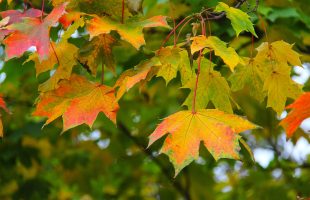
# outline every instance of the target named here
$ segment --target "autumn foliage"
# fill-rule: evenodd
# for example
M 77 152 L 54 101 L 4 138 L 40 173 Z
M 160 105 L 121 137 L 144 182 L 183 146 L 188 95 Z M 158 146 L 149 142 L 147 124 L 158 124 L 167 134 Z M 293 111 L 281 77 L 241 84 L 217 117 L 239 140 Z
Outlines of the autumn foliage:
M 239 133 L 260 127 L 247 120 L 245 116 L 239 116 L 237 110 L 242 110 L 235 101 L 233 93 L 247 88 L 250 95 L 259 102 L 273 109 L 278 116 L 286 109 L 293 109 L 280 124 L 284 127 L 289 139 L 302 121 L 310 116 L 310 93 L 303 93 L 302 86 L 293 81 L 291 77 L 292 66 L 302 66 L 299 53 L 294 50 L 294 45 L 282 40 L 269 41 L 268 36 L 255 50 L 253 42 L 258 36 L 249 15 L 241 9 L 219 2 L 215 8 L 194 14 L 187 19 L 195 19 L 197 23 L 189 37 L 178 40 L 178 28 L 191 24 L 184 19 L 179 24 L 171 23 L 174 19 L 161 15 L 148 18 L 141 16 L 131 16 L 127 9 L 118 17 L 106 13 L 101 15 L 79 11 L 75 1 L 53 1 L 53 10 L 47 13 L 43 10 L 27 7 L 23 11 L 15 10 L 8 10 L 0 12 L 2 19 L 0 23 L 0 41 L 4 45 L 6 61 L 26 55 L 29 57 L 24 63 L 34 62 L 37 76 L 45 72 L 50 72 L 49 78 L 38 86 L 39 95 L 35 103 L 34 116 L 47 118 L 44 126 L 61 117 L 63 121 L 63 132 L 85 123 L 91 128 L 100 111 L 117 126 L 117 114 L 120 109 L 119 102 L 130 89 L 139 84 L 141 88 L 156 77 L 163 77 L 168 88 L 170 81 L 180 76 L 180 89 L 188 91 L 188 96 L 183 100 L 182 109 L 164 118 L 149 137 L 149 146 L 167 134 L 160 152 L 167 154 L 174 167 L 176 176 L 183 168 L 199 157 L 200 142 L 201 142 L 216 160 L 223 158 L 239 159 L 240 142 L 250 150 Z M 113 56 L 112 49 L 118 43 L 125 41 L 137 50 L 141 50 L 146 43 L 143 31 L 153 28 L 169 30 L 166 40 L 162 38 L 163 44 L 155 51 L 149 53 L 148 57 L 133 68 L 119 73 L 116 69 L 116 62 L 118 58 Z M 252 40 L 251 54 L 246 57 L 238 55 L 237 50 L 226 40 L 217 36 L 209 29 L 215 14 L 226 16 L 232 27 L 236 37 L 243 33 L 249 34 Z M 71 36 L 78 32 L 90 38 L 85 45 L 76 45 L 70 42 Z M 116 80 L 114 85 L 107 86 L 104 79 L 105 68 L 113 73 Z M 51 37 L 50 30 L 57 25 L 63 28 L 56 39 Z M 86 76 L 73 71 L 76 65 L 90 73 Z M 3 98 L 0 98 L 0 107 L 9 113 Z M 96 77 L 100 70 L 101 82 L 94 82 L 90 77 Z M 173 46 L 165 45 L 170 38 L 174 38 Z M 219 68 L 226 69 L 226 75 L 220 72 Z M 0 136 L 2 136 L 2 121 L 0 120 Z M 288 100 L 295 102 L 286 107 Z M 30 47 L 36 50 L 28 52 Z

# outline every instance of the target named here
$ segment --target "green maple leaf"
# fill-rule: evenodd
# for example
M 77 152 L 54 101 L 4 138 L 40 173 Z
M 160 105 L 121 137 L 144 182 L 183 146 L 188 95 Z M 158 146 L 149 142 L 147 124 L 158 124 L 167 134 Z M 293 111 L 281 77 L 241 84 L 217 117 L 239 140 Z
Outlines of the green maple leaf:
M 234 73 L 229 77 L 229 81 L 231 82 L 231 90 L 233 91 L 237 91 L 243 89 L 246 85 L 250 90 L 250 94 L 255 98 L 260 101 L 263 101 L 265 94 L 262 92 L 265 78 L 263 70 L 262 70 L 260 65 L 253 59 L 249 58 L 244 58 L 244 65 L 239 65 L 236 69 Z
M 216 6 L 215 11 L 220 12 L 226 12 L 226 14 L 227 18 L 231 20 L 231 22 L 232 26 L 235 31 L 237 36 L 243 31 L 251 32 L 253 35 L 257 37 L 252 23 L 250 20 L 250 16 L 246 13 L 239 9 L 232 7 L 230 7 L 226 4 L 222 2 L 218 2 L 220 3 Z
M 165 47 L 158 50 L 157 55 L 162 65 L 159 70 L 157 74 L 158 77 L 163 77 L 165 80 L 167 85 L 173 78 L 175 78 L 177 75 L 177 71 L 178 71 L 181 59 L 181 57 L 179 53 L 181 50 L 181 49 L 176 47 L 176 48 Z
M 196 96 L 196 108 L 199 109 L 205 108 L 208 104 L 210 100 L 217 109 L 230 113 L 232 113 L 232 107 L 230 101 L 230 88 L 225 78 L 218 72 L 212 69 L 214 65 L 207 59 L 202 58 L 201 63 L 201 72 L 200 72 L 198 84 Z M 186 85 L 182 88 L 188 88 L 192 90 L 189 95 L 185 101 L 183 105 L 186 105 L 190 110 L 193 105 L 194 90 L 196 83 L 196 77 L 193 77 L 191 81 Z

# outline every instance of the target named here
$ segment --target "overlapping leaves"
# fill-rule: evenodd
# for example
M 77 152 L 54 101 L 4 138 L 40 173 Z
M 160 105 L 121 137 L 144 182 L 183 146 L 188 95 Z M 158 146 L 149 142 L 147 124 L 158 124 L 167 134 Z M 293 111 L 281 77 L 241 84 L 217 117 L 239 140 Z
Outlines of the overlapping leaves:
M 84 77 L 76 74 L 72 75 L 73 67 L 79 63 L 96 77 L 98 65 L 102 67 L 102 74 L 107 67 L 116 75 L 116 61 L 111 49 L 117 43 L 118 37 L 129 43 L 138 50 L 145 44 L 143 32 L 144 28 L 155 27 L 170 28 L 164 16 L 156 16 L 143 20 L 138 17 L 126 18 L 128 11 L 121 12 L 119 1 L 70 1 L 65 15 L 66 2 L 62 0 L 53 0 L 54 9 L 45 17 L 40 10 L 32 9 L 21 11 L 9 11 L 1 12 L 0 31 L 0 40 L 4 39 L 5 49 L 7 59 L 20 56 L 32 46 L 36 47 L 37 52 L 30 55 L 27 61 L 34 61 L 37 75 L 50 70 L 51 77 L 39 86 L 40 94 L 34 116 L 47 117 L 46 125 L 50 123 L 59 117 L 63 118 L 63 132 L 84 123 L 91 127 L 96 119 L 97 115 L 102 112 L 112 121 L 116 124 L 116 114 L 119 107 L 117 103 L 126 92 L 138 83 L 150 81 L 154 77 L 162 77 L 167 84 L 179 74 L 182 88 L 191 89 L 184 103 L 188 110 L 178 112 L 165 118 L 150 136 L 150 144 L 168 134 L 161 151 L 168 155 L 175 168 L 176 174 L 191 162 L 198 158 L 201 141 L 216 160 L 220 158 L 231 158 L 238 159 L 240 132 L 257 127 L 241 117 L 233 114 L 231 91 L 241 90 L 245 87 L 249 89 L 251 95 L 261 102 L 267 98 L 267 107 L 273 108 L 279 116 L 283 110 L 288 98 L 296 99 L 302 92 L 301 87 L 291 79 L 291 66 L 301 66 L 299 54 L 292 49 L 292 45 L 282 41 L 261 44 L 257 49 L 257 56 L 250 58 L 240 58 L 235 49 L 217 37 L 200 35 L 190 38 L 187 52 L 182 45 L 162 47 L 154 52 L 154 56 L 138 64 L 135 68 L 124 71 L 119 77 L 113 87 L 91 82 Z M 307 92 L 288 108 L 294 109 L 281 123 L 286 129 L 289 138 L 303 120 L 309 116 L 309 96 Z M 256 35 L 253 25 L 248 15 L 244 12 L 220 2 L 214 12 L 225 12 L 226 17 L 230 20 L 237 37 L 243 30 Z M 77 29 L 84 26 L 85 18 L 87 31 L 82 34 L 89 34 L 90 40 L 79 48 L 67 40 L 76 32 L 80 36 Z M 216 65 L 205 57 L 214 54 L 219 57 L 230 69 L 231 73 L 229 79 L 231 86 L 227 81 L 227 75 L 220 72 L 220 61 Z M 50 28 L 59 22 L 66 31 L 57 41 L 50 41 Z M 93 7 L 99 4 L 109 11 L 105 13 L 91 12 L 81 13 L 87 10 L 88 3 Z M 7 111 L 4 101 L 0 97 L 0 107 Z M 2 122 L 0 118 L 0 136 L 2 136 Z M 216 109 L 207 109 L 210 105 L 210 101 Z M 131 12 L 139 12 L 139 8 Z M 118 13 L 113 16 L 109 13 Z

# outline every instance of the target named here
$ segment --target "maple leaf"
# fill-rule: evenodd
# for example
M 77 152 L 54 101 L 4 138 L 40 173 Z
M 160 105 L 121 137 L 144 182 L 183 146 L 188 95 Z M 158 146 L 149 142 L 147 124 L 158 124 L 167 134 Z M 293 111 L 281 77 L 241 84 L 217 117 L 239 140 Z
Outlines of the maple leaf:
M 112 31 L 117 31 L 121 38 L 122 39 L 128 42 L 133 45 L 137 50 L 141 46 L 145 44 L 145 42 L 143 34 L 143 30 L 144 28 L 153 27 L 163 27 L 170 28 L 166 21 L 166 17 L 164 16 L 155 16 L 146 20 L 138 22 L 131 22 L 123 24 L 113 21 L 106 17 L 102 18 L 96 16 L 88 22 L 87 30 L 89 31 L 90 35 L 91 38 L 97 36 L 101 34 L 108 34 Z
M 103 65 L 105 66 L 115 74 L 115 70 L 116 66 L 114 58 L 112 54 L 112 48 L 113 46 L 116 42 L 116 40 L 112 35 L 108 34 L 102 34 L 98 36 L 93 38 L 90 43 L 86 43 L 79 51 L 79 60 L 83 65 L 87 65 L 91 74 L 95 76 L 97 74 L 97 70 L 98 66 Z
M 176 77 L 178 72 L 180 72 L 180 74 L 182 85 L 185 85 L 192 77 L 194 73 L 190 65 L 190 63 L 187 52 L 184 50 L 178 47 L 165 47 L 163 48 L 162 48 L 156 52 L 156 57 L 158 57 L 162 65 L 160 67 L 157 73 L 157 77 L 163 77 L 167 85 L 172 79 Z
M 263 82 L 264 80 L 263 92 L 266 92 L 267 98 L 267 107 L 271 107 L 280 115 L 284 109 L 287 98 L 295 99 L 302 93 L 301 86 L 296 83 L 292 80 L 290 76 L 291 72 L 291 68 L 287 64 L 296 65 L 301 65 L 300 57 L 298 53 L 292 50 L 292 45 L 288 44 L 283 41 L 277 41 L 270 44 L 268 43 L 262 43 L 257 49 L 258 52 L 254 59 L 263 71 L 264 77 Z
M 179 53 L 182 50 L 179 48 L 174 48 L 164 47 L 157 51 L 157 55 L 162 65 L 157 73 L 157 77 L 163 77 L 165 80 L 167 85 L 173 78 L 175 78 L 177 75 L 177 71 L 178 71 L 181 59 L 181 57 Z
M 218 110 L 219 109 L 232 114 L 232 109 L 230 101 L 230 88 L 225 78 L 218 72 L 212 69 L 214 65 L 207 59 L 203 58 L 201 61 L 201 66 L 202 66 L 199 78 L 196 96 L 196 108 L 199 109 L 205 108 L 208 104 L 210 100 Z M 182 88 L 188 88 L 192 90 L 183 104 L 187 106 L 190 110 L 192 107 L 194 93 L 194 89 L 196 84 L 196 77 L 192 77 L 191 81 Z
M 273 108 L 277 113 L 279 117 L 280 115 L 284 109 L 287 98 L 290 98 L 295 99 L 301 94 L 302 90 L 301 91 L 301 86 L 292 80 L 290 76 L 290 71 L 291 71 L 289 66 L 283 67 L 285 66 L 274 65 L 274 69 L 273 70 L 265 80 L 263 88 L 263 91 L 267 92 L 268 99 L 267 100 L 267 107 Z
M 227 48 L 227 44 L 215 36 L 211 36 L 207 37 L 200 35 L 202 36 L 198 36 L 191 38 L 193 41 L 191 45 L 191 48 L 192 54 L 206 47 L 211 49 L 214 50 L 215 55 L 216 55 L 222 58 L 225 64 L 226 64 L 230 67 L 231 71 L 233 71 L 235 67 L 240 61 L 240 59 L 238 55 L 235 50 L 231 47 Z
M 158 67 L 162 65 L 157 57 L 154 57 L 149 60 L 141 62 L 140 64 L 133 69 L 130 69 L 123 72 L 115 83 L 114 88 L 119 88 L 117 92 L 116 98 L 117 102 L 124 94 L 127 91 L 135 85 L 143 80 L 147 80 L 151 79 L 155 75 L 158 70 Z
M 124 17 L 126 20 L 131 14 L 129 13 L 128 6 L 128 0 L 124 1 L 124 11 L 122 5 L 123 1 L 121 0 L 106 0 L 102 1 L 86 0 L 52 0 L 52 2 L 53 6 L 57 6 L 65 2 L 68 2 L 68 7 L 67 5 L 68 10 L 76 11 L 80 11 L 86 13 L 96 14 L 100 16 L 107 16 L 112 19 L 116 21 L 120 21 L 122 17 L 122 12 L 124 12 Z M 68 19 L 71 18 L 70 16 Z
M 66 2 L 65 3 L 53 9 L 52 12 L 42 20 L 38 18 L 23 18 L 21 22 L 15 23 L 5 27 L 9 30 L 15 31 L 7 37 L 3 42 L 6 47 L 5 49 L 7 58 L 9 59 L 13 57 L 19 57 L 32 46 L 35 46 L 39 55 L 39 59 L 42 60 L 47 59 L 49 54 L 49 48 L 50 40 L 49 33 L 50 27 L 57 23 L 59 18 L 65 13 Z
M 1 95 L 0 96 L 0 108 L 1 108 L 7 112 L 8 113 L 10 113 L 6 105 L 6 104 Z M 3 137 L 3 126 L 1 114 L 0 115 L 0 137 Z
M 1 24 L 0 28 L 1 27 L 5 25 L 9 25 L 14 23 L 21 22 L 24 17 L 40 17 L 42 14 L 41 10 L 31 8 L 22 12 L 21 11 L 13 10 L 9 10 L 0 12 L 0 16 L 4 19 L 8 19 L 7 23 Z M 6 28 L 1 28 L 0 31 L 0 41 L 2 41 L 5 37 L 6 36 L 15 31 L 10 30 L 7 30 Z
M 282 41 L 277 41 L 273 42 L 270 44 L 266 42 L 263 43 L 258 47 L 256 49 L 258 52 L 255 58 L 258 61 L 264 62 L 265 60 L 274 61 L 281 63 L 288 63 L 294 66 L 302 66 L 302 64 L 300 60 L 300 56 L 297 52 L 292 49 L 293 45 L 287 43 L 281 40 Z
M 40 62 L 38 54 L 33 54 L 29 56 L 28 60 L 24 61 L 27 62 L 33 60 L 35 64 L 36 70 L 36 75 L 38 75 L 49 70 L 53 70 L 57 66 L 56 70 L 50 78 L 45 82 L 39 85 L 39 91 L 44 92 L 56 89 L 59 87 L 58 82 L 63 79 L 69 79 L 71 75 L 73 67 L 77 64 L 76 59 L 78 49 L 75 45 L 68 43 L 65 41 L 57 44 L 51 42 L 49 50 L 49 54 L 51 54 L 47 60 Z
M 74 45 L 67 42 L 67 41 L 75 31 L 79 27 L 84 25 L 84 20 L 81 18 L 73 23 L 64 33 L 59 43 L 50 42 L 49 52 L 50 56 L 47 59 L 40 62 L 38 53 L 32 53 L 25 62 L 34 61 L 36 69 L 36 76 L 42 73 L 50 70 L 54 70 L 55 67 L 57 67 L 49 79 L 45 82 L 39 85 L 39 91 L 44 92 L 58 88 L 58 82 L 63 79 L 69 79 L 73 68 L 77 63 L 76 59 L 78 52 L 78 48 Z
M 305 92 L 307 93 L 302 94 L 295 102 L 291 104 L 286 107 L 288 109 L 292 109 L 292 111 L 290 111 L 286 118 L 283 119 L 280 123 L 280 125 L 284 127 L 286 131 L 288 139 L 289 138 L 293 136 L 293 134 L 302 122 L 304 120 L 310 117 L 310 92 Z
M 250 95 L 254 97 L 259 101 L 263 101 L 266 95 L 262 92 L 265 78 L 264 71 L 261 67 L 255 60 L 256 59 L 248 58 L 244 58 L 244 63 L 247 63 L 244 65 L 239 65 L 236 69 L 234 73 L 229 77 L 229 81 L 231 82 L 231 90 L 233 91 L 237 91 L 245 87 L 245 86 L 249 87 L 250 91 Z
M 10 19 L 8 24 L 12 24 L 14 23 L 21 22 L 25 17 L 32 18 L 40 17 L 42 14 L 41 10 L 31 8 L 23 11 L 13 10 L 8 10 L 0 12 L 0 16 L 3 18 L 8 17 L 10 17 Z
M 175 169 L 175 176 L 186 166 L 196 159 L 198 159 L 200 142 L 202 141 L 204 145 L 215 159 L 216 160 L 223 158 L 228 158 L 239 159 L 238 152 L 240 148 L 238 141 L 241 137 L 237 134 L 249 129 L 253 129 L 257 127 L 248 121 L 236 115 L 231 114 L 227 114 L 221 111 L 214 109 L 199 109 L 196 113 L 192 113 L 192 111 L 181 111 L 171 115 L 163 120 L 149 137 L 149 146 L 157 140 L 167 134 L 169 134 L 164 143 L 161 152 L 167 154 Z
M 69 27 L 72 23 L 73 22 L 80 19 L 82 14 L 84 13 L 73 11 L 71 12 L 69 12 L 63 15 L 59 18 L 59 22 L 62 24 L 65 29 Z
M 257 37 L 252 23 L 250 20 L 250 16 L 246 13 L 239 9 L 232 7 L 230 7 L 226 4 L 222 2 L 218 2 L 220 3 L 216 6 L 215 11 L 219 12 L 223 12 L 223 10 L 226 14 L 226 17 L 231 20 L 231 22 L 232 26 L 235 31 L 237 36 L 239 36 L 240 32 L 245 31 L 250 32 L 255 36 Z
M 68 40 L 75 32 L 79 27 L 83 27 L 85 24 L 84 20 L 81 16 L 81 18 L 75 20 L 73 24 L 66 28 L 68 29 L 64 32 L 64 33 L 61 38 L 61 41 L 60 42 Z
M 114 89 L 110 87 L 90 82 L 84 77 L 76 75 L 72 75 L 70 80 L 63 80 L 59 83 L 59 87 L 58 89 L 41 94 L 37 103 L 37 107 L 33 114 L 35 116 L 47 117 L 46 125 L 62 115 L 63 121 L 63 132 L 69 129 L 84 123 L 91 128 L 99 112 L 103 112 L 110 120 L 116 123 L 116 114 L 119 107 L 115 100 Z
M 184 86 L 192 79 L 195 74 L 194 71 L 191 66 L 190 60 L 188 56 L 188 52 L 184 50 L 183 50 L 179 52 L 180 56 L 180 62 L 178 70 L 180 74 L 182 86 Z

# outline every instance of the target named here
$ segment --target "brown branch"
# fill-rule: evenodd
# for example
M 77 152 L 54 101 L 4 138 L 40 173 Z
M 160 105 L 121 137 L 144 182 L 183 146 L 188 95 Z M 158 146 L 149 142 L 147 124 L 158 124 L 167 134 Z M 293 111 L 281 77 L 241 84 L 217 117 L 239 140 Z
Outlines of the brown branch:
M 132 136 L 130 132 L 125 125 L 120 122 L 118 122 L 118 126 L 119 128 L 127 137 L 131 139 L 136 146 L 146 155 L 158 166 L 163 174 L 172 185 L 186 200 L 190 200 L 191 198 L 188 190 L 185 188 L 171 176 L 169 170 L 154 156 L 150 150 L 145 148 L 145 147 L 136 137 Z

